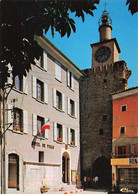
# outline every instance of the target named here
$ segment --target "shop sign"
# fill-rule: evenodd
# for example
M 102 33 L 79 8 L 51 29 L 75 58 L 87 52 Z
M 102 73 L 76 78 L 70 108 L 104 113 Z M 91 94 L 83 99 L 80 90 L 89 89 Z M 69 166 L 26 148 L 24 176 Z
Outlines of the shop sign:
M 138 164 L 138 158 L 129 158 L 128 163 L 131 164 Z

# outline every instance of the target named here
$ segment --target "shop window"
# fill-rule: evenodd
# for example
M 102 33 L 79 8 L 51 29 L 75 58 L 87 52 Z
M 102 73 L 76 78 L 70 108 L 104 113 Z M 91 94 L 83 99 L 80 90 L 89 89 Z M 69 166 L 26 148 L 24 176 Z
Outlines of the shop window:
M 19 159 L 18 155 L 14 154 L 10 154 L 8 158 L 8 188 L 17 188 L 18 191 L 19 189 Z
M 124 112 L 127 110 L 127 106 L 126 105 L 122 105 L 124 106 L 121 106 L 121 111 Z
M 39 151 L 39 162 L 44 162 L 44 152 L 43 151 Z

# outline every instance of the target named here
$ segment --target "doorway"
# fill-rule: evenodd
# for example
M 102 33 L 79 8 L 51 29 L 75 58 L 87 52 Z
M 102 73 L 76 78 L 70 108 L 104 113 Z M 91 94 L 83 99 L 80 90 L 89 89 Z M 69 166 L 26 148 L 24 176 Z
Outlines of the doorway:
M 65 183 L 69 184 L 70 182 L 70 161 L 69 154 L 66 152 L 64 152 L 62 158 L 62 182 Z

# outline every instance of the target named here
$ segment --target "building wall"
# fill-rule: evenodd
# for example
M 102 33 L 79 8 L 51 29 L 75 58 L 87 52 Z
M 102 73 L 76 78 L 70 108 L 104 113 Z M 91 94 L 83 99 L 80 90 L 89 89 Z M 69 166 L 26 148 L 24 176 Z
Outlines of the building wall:
M 40 45 L 43 45 L 43 49 L 48 50 L 47 55 L 47 70 L 37 65 L 33 66 L 32 65 L 32 69 L 27 76 L 25 84 L 26 84 L 25 88 L 26 92 L 13 89 L 9 95 L 7 103 L 6 120 L 7 124 L 12 121 L 13 114 L 12 110 L 13 107 L 17 107 L 21 109 L 26 112 L 26 121 L 23 132 L 13 130 L 13 126 L 12 125 L 6 134 L 6 155 L 7 161 L 6 174 L 7 172 L 6 183 L 7 193 L 15 192 L 34 193 L 40 193 L 40 189 L 42 181 L 46 179 L 47 186 L 52 190 L 58 190 L 63 185 L 62 176 L 62 157 L 64 153 L 68 153 L 70 161 L 69 168 L 69 184 L 73 185 L 72 184 L 71 173 L 74 169 L 80 178 L 79 168 L 80 138 L 79 113 L 79 76 L 82 75 L 78 68 L 74 65 L 58 50 L 55 51 L 54 45 L 50 44 L 48 40 L 40 38 L 38 41 Z M 10 153 L 14 153 L 18 155 L 20 160 L 19 175 L 19 191 L 16 189 L 12 189 L 8 188 L 8 157 Z M 34 114 L 44 118 L 46 122 L 49 117 L 50 121 L 50 130 L 45 131 L 47 137 L 43 138 L 34 135 L 34 123 L 33 116 Z M 33 96 L 33 84 L 34 80 L 33 77 L 38 79 L 47 84 L 47 102 L 41 101 L 34 97 Z M 54 88 L 63 94 L 64 102 L 64 110 L 58 110 L 54 105 Z M 55 122 L 60 124 L 65 127 L 63 127 L 64 140 L 62 140 L 62 143 L 58 142 L 54 137 Z M 55 62 L 58 58 L 59 63 L 61 64 L 61 82 L 55 78 Z M 75 116 L 71 116 L 68 112 L 68 98 L 72 99 L 75 103 L 75 112 L 76 112 Z M 74 76 L 74 83 L 73 88 L 68 87 L 67 84 L 68 71 L 69 69 Z M 75 145 L 71 145 L 69 141 L 69 134 L 68 129 L 70 128 L 75 130 Z M 44 151 L 44 162 L 39 162 L 39 151 Z M 56 56 L 54 52 L 58 53 Z M 15 98 L 15 104 L 13 101 Z

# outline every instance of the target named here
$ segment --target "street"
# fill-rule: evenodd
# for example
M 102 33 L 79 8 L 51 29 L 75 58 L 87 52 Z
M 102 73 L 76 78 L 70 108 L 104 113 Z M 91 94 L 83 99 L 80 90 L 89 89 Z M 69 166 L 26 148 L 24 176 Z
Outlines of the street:
M 97 194 L 106 194 L 108 192 L 101 190 L 97 190 L 91 189 L 87 189 L 82 192 L 80 193 L 88 194 L 92 194 L 90 193 Z

